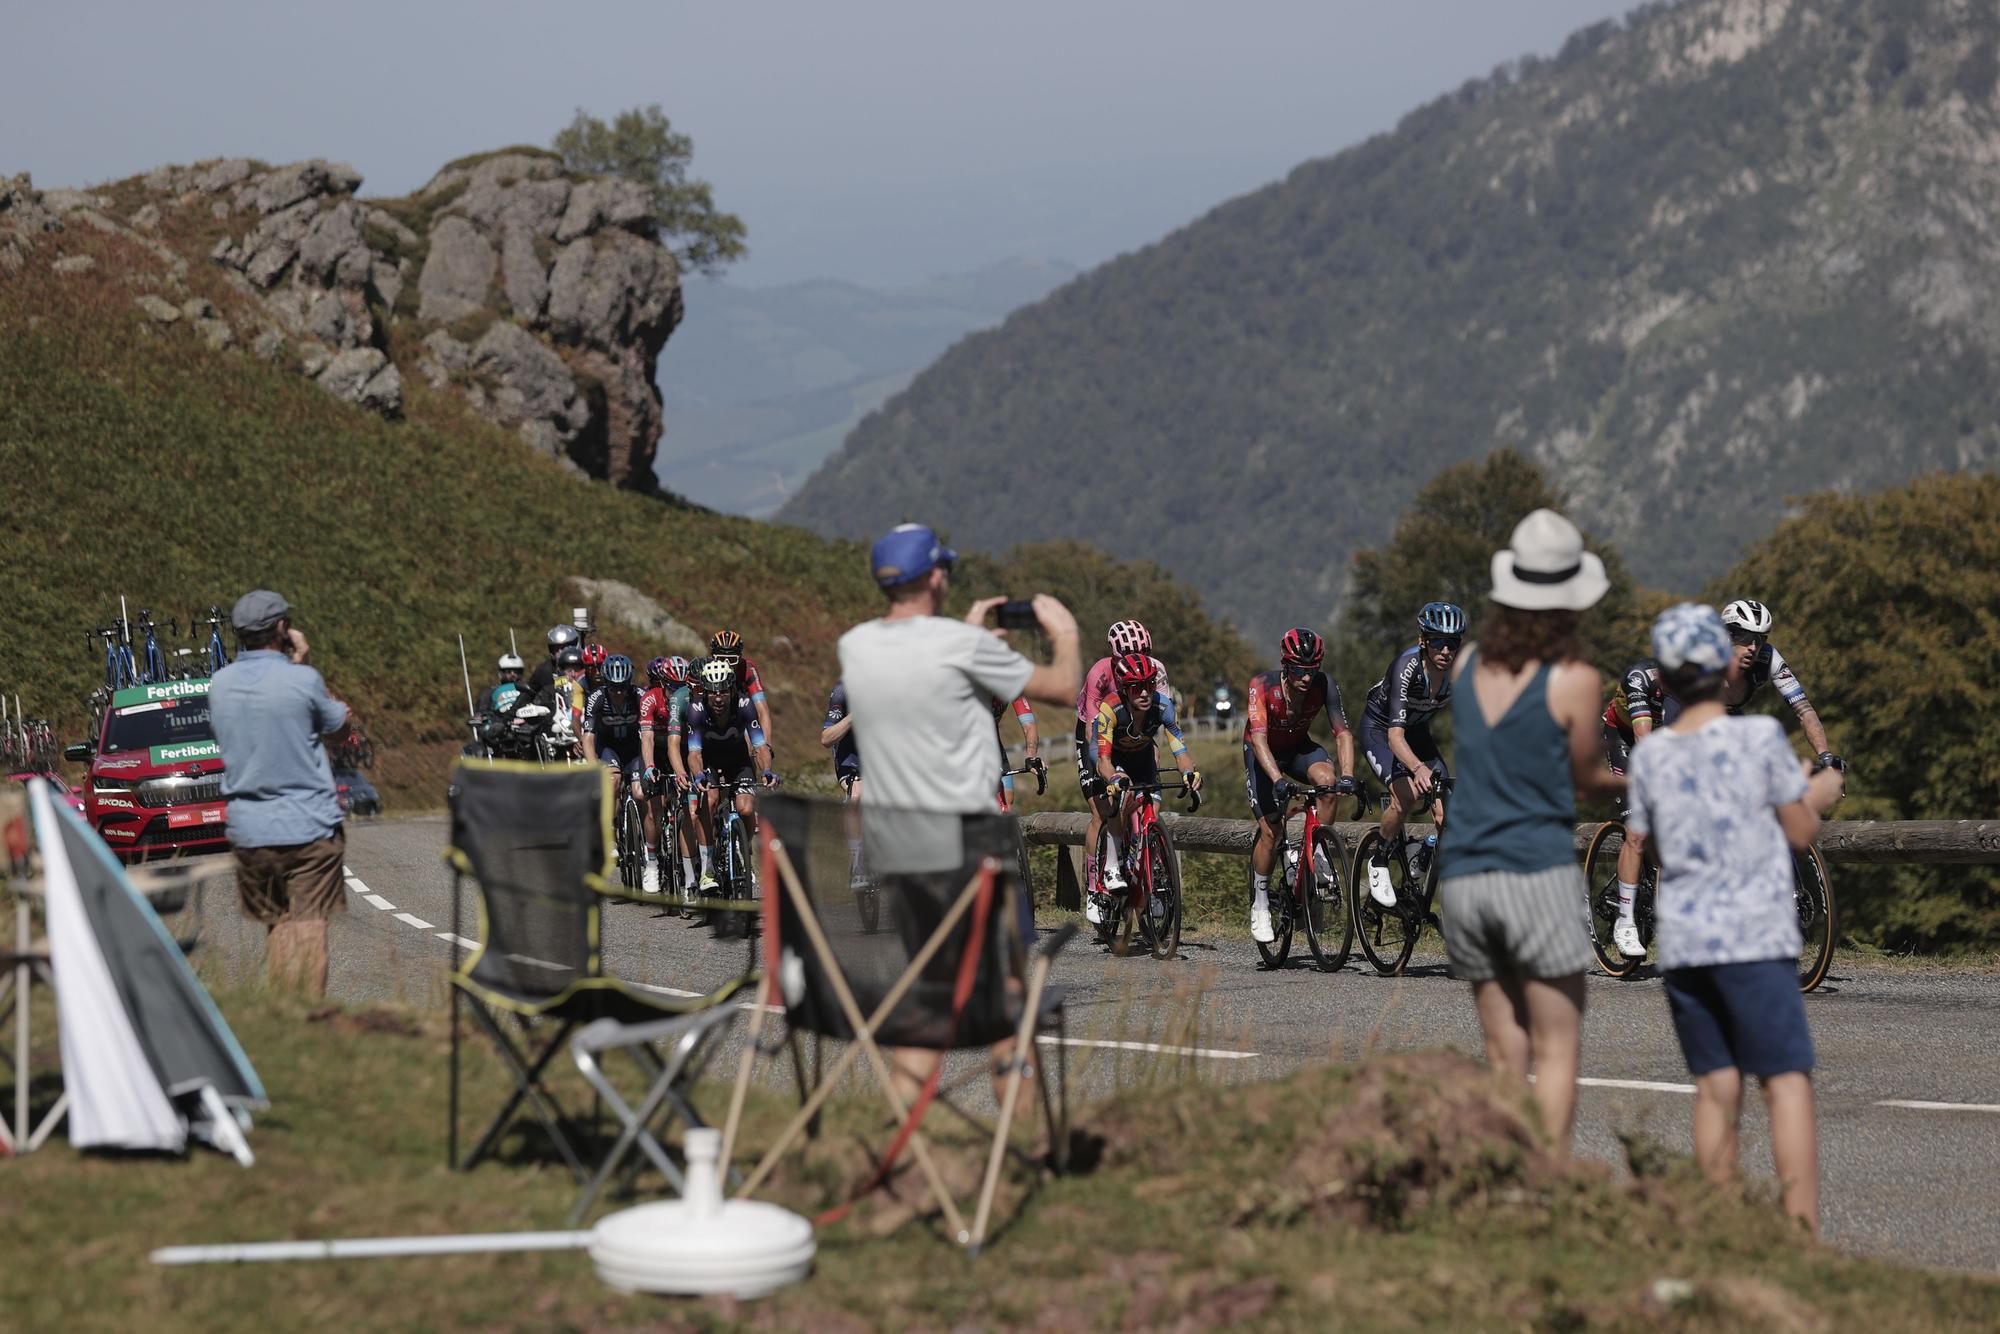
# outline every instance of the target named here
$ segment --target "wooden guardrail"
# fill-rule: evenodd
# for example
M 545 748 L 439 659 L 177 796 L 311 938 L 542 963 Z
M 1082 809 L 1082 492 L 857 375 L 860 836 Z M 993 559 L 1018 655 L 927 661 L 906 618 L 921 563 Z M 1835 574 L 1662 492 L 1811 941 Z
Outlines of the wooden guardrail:
M 1817 845 L 1828 863 L 2000 865 L 2000 821 L 1834 821 L 1824 823 Z M 1253 821 L 1178 815 L 1163 811 L 1176 848 L 1181 852 L 1247 855 L 1255 834 Z M 1088 815 L 1076 812 L 1045 812 L 1023 816 L 1020 822 L 1028 842 L 1038 844 L 1081 845 L 1087 829 Z M 1342 839 L 1352 845 L 1374 822 L 1342 822 L 1334 826 Z M 1577 845 L 1580 851 L 1599 825 L 1594 822 L 1577 826 Z

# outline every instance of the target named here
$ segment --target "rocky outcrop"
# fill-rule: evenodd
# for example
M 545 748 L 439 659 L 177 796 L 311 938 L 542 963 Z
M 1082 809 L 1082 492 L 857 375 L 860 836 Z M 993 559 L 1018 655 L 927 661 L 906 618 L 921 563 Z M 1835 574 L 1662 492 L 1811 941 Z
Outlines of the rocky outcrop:
M 655 375 L 659 353 L 683 314 L 678 264 L 657 236 L 650 196 L 638 185 L 616 179 L 574 178 L 545 150 L 520 149 L 461 160 L 407 199 L 360 200 L 361 175 L 348 165 L 315 159 L 272 168 L 243 158 L 164 168 L 99 192 L 33 189 L 26 175 L 0 181 L 0 270 L 18 267 L 69 220 L 121 236 L 156 256 L 163 271 L 132 278 L 151 329 L 294 367 L 344 402 L 394 417 L 403 409 L 405 371 L 419 371 L 436 390 L 461 394 L 472 409 L 589 475 L 639 490 L 654 490 L 652 464 L 664 420 Z M 190 292 L 188 258 L 163 239 L 197 234 L 233 291 L 223 310 Z M 65 274 L 88 272 L 95 261 L 49 246 L 47 260 Z M 419 348 L 410 366 L 397 367 L 391 353 L 395 347 Z
M 507 152 L 445 169 L 412 198 L 432 211 L 427 252 L 417 283 L 418 320 L 446 325 L 427 334 L 420 369 L 435 387 L 459 384 L 476 410 L 590 474 L 650 490 L 653 457 L 662 428 L 661 402 L 654 381 L 658 354 L 683 314 L 678 265 L 657 238 L 649 196 L 641 187 L 616 179 L 572 181 L 555 158 L 541 153 Z M 500 323 L 481 318 L 496 312 L 510 317 Z
M 573 576 L 567 582 L 568 589 L 578 602 L 594 609 L 594 621 L 601 625 L 615 625 L 644 639 L 663 645 L 669 652 L 694 657 L 706 651 L 706 641 L 697 632 L 678 620 L 657 601 L 634 587 L 619 581 Z

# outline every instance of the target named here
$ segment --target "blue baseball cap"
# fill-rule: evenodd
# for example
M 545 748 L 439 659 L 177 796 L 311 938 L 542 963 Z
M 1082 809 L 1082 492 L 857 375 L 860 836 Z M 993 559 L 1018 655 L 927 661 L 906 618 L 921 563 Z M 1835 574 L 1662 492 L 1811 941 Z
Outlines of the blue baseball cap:
M 1654 656 L 1663 668 L 1671 670 L 1692 667 L 1705 674 L 1721 673 L 1729 666 L 1732 650 L 1728 633 L 1718 613 L 1710 605 L 1681 602 L 1659 615 L 1652 628 L 1651 639 Z
M 922 578 L 941 565 L 949 567 L 958 559 L 957 554 L 945 546 L 929 526 L 910 523 L 898 526 L 876 541 L 871 550 L 871 568 L 878 586 L 888 588 Z

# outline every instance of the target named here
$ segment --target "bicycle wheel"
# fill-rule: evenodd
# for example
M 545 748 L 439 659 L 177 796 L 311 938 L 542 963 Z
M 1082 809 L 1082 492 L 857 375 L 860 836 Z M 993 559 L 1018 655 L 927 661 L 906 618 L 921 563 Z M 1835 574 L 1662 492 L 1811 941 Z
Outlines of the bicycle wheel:
M 1292 884 L 1288 883 L 1286 848 L 1281 839 L 1277 863 L 1267 892 L 1274 939 L 1270 944 L 1254 941 L 1266 969 L 1282 968 L 1288 958 L 1295 927 L 1295 891 Z
M 617 840 L 620 880 L 627 890 L 637 892 L 642 886 L 644 850 L 643 817 L 638 804 L 627 791 L 621 804 Z
M 1626 959 L 1613 941 L 1613 929 L 1619 918 L 1618 856 L 1624 844 L 1625 829 L 1621 821 L 1611 821 L 1599 827 L 1587 845 L 1584 861 L 1587 921 L 1593 949 L 1601 969 L 1610 976 L 1620 978 L 1635 975 L 1644 959 Z M 1641 938 L 1650 944 L 1650 930 L 1644 930 Z
M 1180 937 L 1182 917 L 1182 898 L 1178 864 L 1169 836 L 1163 827 L 1156 825 L 1148 830 L 1141 869 L 1149 884 L 1147 910 L 1140 923 L 1148 945 L 1155 958 L 1168 959 L 1176 956 Z
M 748 823 L 739 816 L 729 822 L 727 839 L 729 846 L 728 860 L 730 875 L 727 890 L 729 898 L 749 901 L 755 897 L 756 887 L 753 877 L 753 863 Z M 750 934 L 756 915 L 746 910 L 723 914 L 731 920 L 729 934 Z
M 1376 848 L 1383 843 L 1379 828 L 1367 831 L 1357 844 L 1350 879 L 1356 890 L 1350 897 L 1355 935 L 1372 966 L 1383 976 L 1400 975 L 1412 953 L 1423 924 L 1423 907 L 1420 888 L 1407 883 L 1407 869 L 1399 849 L 1388 858 L 1387 865 L 1397 899 L 1395 908 L 1380 908 L 1367 889 L 1368 868 Z
M 1832 885 L 1824 862 L 1816 846 L 1793 854 L 1795 899 L 1803 938 L 1799 974 L 1801 991 L 1810 992 L 1821 984 L 1830 965 L 1837 928 L 1837 912 Z
M 1024 833 L 1016 820 L 1014 834 L 1016 867 L 1021 893 L 1027 896 L 1032 910 L 1033 900 L 1032 871 L 1029 852 Z
M 1338 972 L 1350 958 L 1354 934 L 1354 923 L 1348 908 L 1338 839 L 1330 829 L 1315 829 L 1311 874 L 1305 876 L 1309 885 L 1302 908 L 1308 946 L 1318 967 L 1325 972 Z
M 1122 922 L 1122 913 L 1118 915 L 1107 915 L 1103 920 L 1092 925 L 1098 942 L 1112 947 L 1117 951 L 1117 938 Z M 1095 888 L 1101 888 L 1103 870 L 1108 863 L 1111 830 L 1108 825 L 1101 831 L 1096 851 L 1096 864 L 1098 868 L 1097 886 L 1086 883 L 1083 890 L 1086 896 Z

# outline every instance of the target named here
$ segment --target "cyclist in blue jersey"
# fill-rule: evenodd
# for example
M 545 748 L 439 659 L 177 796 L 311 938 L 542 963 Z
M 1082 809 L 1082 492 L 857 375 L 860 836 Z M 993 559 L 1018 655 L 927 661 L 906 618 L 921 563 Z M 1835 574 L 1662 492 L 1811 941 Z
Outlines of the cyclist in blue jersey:
M 771 765 L 771 754 L 753 703 L 737 690 L 735 664 L 713 656 L 703 664 L 699 691 L 690 701 L 684 724 L 688 768 L 701 801 L 700 889 L 706 894 L 717 886 L 713 868 L 713 840 L 720 824 L 721 784 L 760 781 L 766 788 L 775 786 L 778 778 Z M 755 808 L 750 791 L 739 788 L 735 795 L 735 809 L 755 830 Z
M 644 765 L 640 734 L 642 696 L 634 680 L 634 669 L 630 658 L 622 654 L 607 656 L 602 667 L 602 683 L 586 697 L 581 737 L 586 761 L 606 764 L 623 777 L 635 799 L 645 804 Z
M 820 737 L 821 745 L 832 752 L 837 780 L 849 801 L 859 800 L 861 793 L 861 763 L 856 743 L 852 734 L 853 718 L 849 711 L 844 683 L 837 682 L 831 691 Z
M 1380 826 L 1380 839 L 1368 870 L 1369 892 L 1378 905 L 1394 908 L 1397 897 L 1386 864 L 1390 849 L 1400 848 L 1403 826 L 1408 815 L 1448 772 L 1429 729 L 1430 720 L 1449 706 L 1452 686 L 1451 669 L 1463 641 L 1467 621 L 1461 609 L 1450 603 L 1430 602 L 1421 607 L 1417 617 L 1419 643 L 1402 652 L 1368 694 L 1359 730 L 1369 766 L 1390 791 Z M 1434 808 L 1440 824 L 1444 818 L 1444 803 L 1439 799 Z

